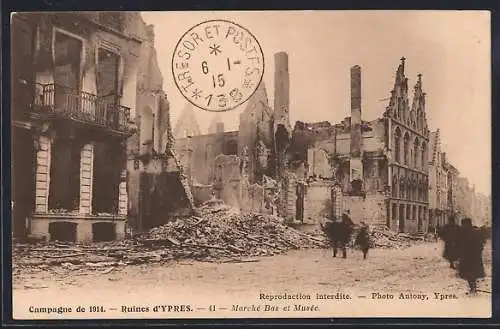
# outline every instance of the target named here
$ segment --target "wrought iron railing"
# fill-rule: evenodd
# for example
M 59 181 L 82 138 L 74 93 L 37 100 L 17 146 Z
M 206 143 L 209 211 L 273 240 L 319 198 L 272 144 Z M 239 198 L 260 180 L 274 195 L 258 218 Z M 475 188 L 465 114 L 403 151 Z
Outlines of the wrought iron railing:
M 113 94 L 102 97 L 99 97 L 93 94 L 54 84 L 41 84 L 37 83 L 35 87 L 35 98 L 33 104 L 33 111 L 40 113 L 48 113 L 55 114 L 75 120 L 91 123 L 115 130 L 126 131 L 128 128 L 130 117 L 130 108 L 120 105 L 120 96 Z

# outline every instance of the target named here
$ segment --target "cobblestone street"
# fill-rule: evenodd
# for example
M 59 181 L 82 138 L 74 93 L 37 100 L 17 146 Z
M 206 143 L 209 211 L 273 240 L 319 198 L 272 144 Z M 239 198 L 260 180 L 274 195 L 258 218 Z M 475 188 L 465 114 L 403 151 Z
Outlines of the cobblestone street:
M 106 269 L 90 270 L 77 276 L 59 267 L 29 273 L 25 271 L 14 277 L 14 309 L 25 315 L 29 305 L 46 305 L 45 301 L 62 305 L 74 304 L 93 305 L 115 305 L 118 309 L 123 305 L 142 305 L 156 301 L 173 304 L 189 303 L 204 308 L 212 304 L 229 307 L 235 303 L 235 295 L 239 302 L 259 302 L 260 293 L 308 293 L 315 299 L 317 293 L 328 294 L 344 293 L 351 295 L 353 305 L 364 301 L 357 299 L 361 295 L 371 300 L 371 293 L 395 294 L 396 303 L 400 293 L 427 294 L 430 300 L 434 299 L 434 293 L 456 295 L 457 299 L 463 306 L 470 301 L 483 312 L 490 309 L 491 271 L 490 242 L 485 249 L 485 268 L 489 276 L 479 283 L 479 296 L 466 297 L 467 283 L 458 278 L 441 257 L 442 247 L 440 243 L 430 243 L 403 249 L 372 249 L 367 260 L 363 260 L 360 250 L 349 250 L 347 259 L 333 258 L 331 250 L 321 249 L 300 250 L 277 256 L 252 259 L 252 262 L 235 264 L 221 264 L 201 262 L 181 262 L 159 265 L 122 266 L 112 270 Z M 441 307 L 441 312 L 446 314 L 446 307 Z

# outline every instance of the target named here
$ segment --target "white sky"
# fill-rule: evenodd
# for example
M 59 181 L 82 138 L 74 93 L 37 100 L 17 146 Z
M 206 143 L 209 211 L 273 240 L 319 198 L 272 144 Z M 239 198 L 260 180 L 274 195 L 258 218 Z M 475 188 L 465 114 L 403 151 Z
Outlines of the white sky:
M 440 128 L 442 147 L 451 163 L 476 187 L 476 191 L 490 195 L 491 185 L 491 96 L 490 17 L 488 12 L 449 11 L 255 11 L 251 12 L 147 12 L 141 13 L 146 23 L 155 25 L 155 41 L 160 69 L 164 78 L 164 87 L 171 105 L 171 118 L 173 126 L 187 102 L 177 89 L 172 77 L 171 61 L 174 48 L 180 36 L 193 26 L 208 19 L 227 19 L 246 27 L 259 41 L 265 55 L 265 70 L 264 79 L 271 105 L 273 101 L 274 69 L 273 54 L 285 50 L 289 55 L 290 87 L 290 112 L 292 127 L 296 120 L 311 122 L 326 120 L 335 123 L 350 115 L 350 66 L 360 65 L 362 69 L 362 113 L 364 121 L 380 117 L 387 104 L 387 98 L 393 86 L 395 72 L 402 56 L 406 57 L 406 73 L 412 93 L 418 72 L 423 74 L 423 86 L 427 96 L 427 117 L 430 129 Z M 239 110 L 221 114 L 227 130 L 237 130 Z M 204 134 L 214 114 L 196 108 L 200 128 Z

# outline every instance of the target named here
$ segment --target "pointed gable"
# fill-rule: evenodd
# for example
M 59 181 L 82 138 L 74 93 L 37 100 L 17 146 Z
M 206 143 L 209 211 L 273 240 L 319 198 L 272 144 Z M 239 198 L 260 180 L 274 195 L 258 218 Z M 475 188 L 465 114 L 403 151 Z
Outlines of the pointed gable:
M 176 123 L 173 133 L 175 138 L 184 138 L 188 136 L 196 136 L 201 134 L 201 133 L 192 104 L 188 103 L 185 107 Z
M 408 108 L 408 79 L 405 75 L 405 64 L 406 58 L 402 56 L 401 61 L 396 71 L 394 86 L 391 92 L 389 104 L 386 109 L 386 113 L 395 119 L 405 123 L 409 122 L 410 116 Z

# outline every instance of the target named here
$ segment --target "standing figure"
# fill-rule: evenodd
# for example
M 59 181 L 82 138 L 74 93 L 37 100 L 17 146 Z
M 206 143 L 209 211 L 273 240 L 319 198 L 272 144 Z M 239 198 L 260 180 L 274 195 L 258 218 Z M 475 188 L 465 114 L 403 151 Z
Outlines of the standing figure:
M 347 257 L 347 252 L 346 250 L 347 246 L 351 240 L 351 238 L 353 231 L 354 225 L 349 215 L 349 210 L 342 215 L 342 219 L 340 223 L 338 224 L 339 228 L 339 243 L 338 241 L 339 246 L 342 250 L 343 259 Z
M 367 224 L 363 222 L 362 221 L 360 230 L 358 233 L 356 237 L 355 244 L 359 246 L 363 253 L 363 259 L 366 259 L 368 251 L 370 247 L 370 237 L 368 228 Z
M 458 242 L 459 226 L 455 224 L 455 219 L 452 215 L 449 219 L 448 223 L 441 228 L 438 233 L 440 238 L 444 241 L 444 246 L 443 257 L 450 262 L 450 268 L 455 269 L 455 263 L 458 259 Z
M 458 267 L 458 273 L 460 277 L 468 282 L 470 293 L 473 294 L 477 293 L 477 279 L 485 277 L 484 264 L 483 266 L 482 254 L 485 242 L 484 235 L 472 226 L 472 222 L 470 218 L 463 218 L 460 236 L 459 258 Z
M 344 213 L 340 222 L 334 217 L 324 225 L 321 226 L 322 229 L 327 236 L 329 240 L 330 244 L 333 249 L 333 257 L 336 257 L 339 248 L 342 250 L 342 257 L 345 258 L 347 257 L 347 251 L 346 249 L 351 237 L 353 230 L 354 225 L 349 216 L 348 213 Z
M 339 228 L 340 222 L 337 221 L 336 217 L 333 217 L 324 224 L 320 224 L 323 231 L 326 235 L 328 239 L 330 246 L 333 250 L 333 257 L 336 257 L 338 246 L 339 248 Z

